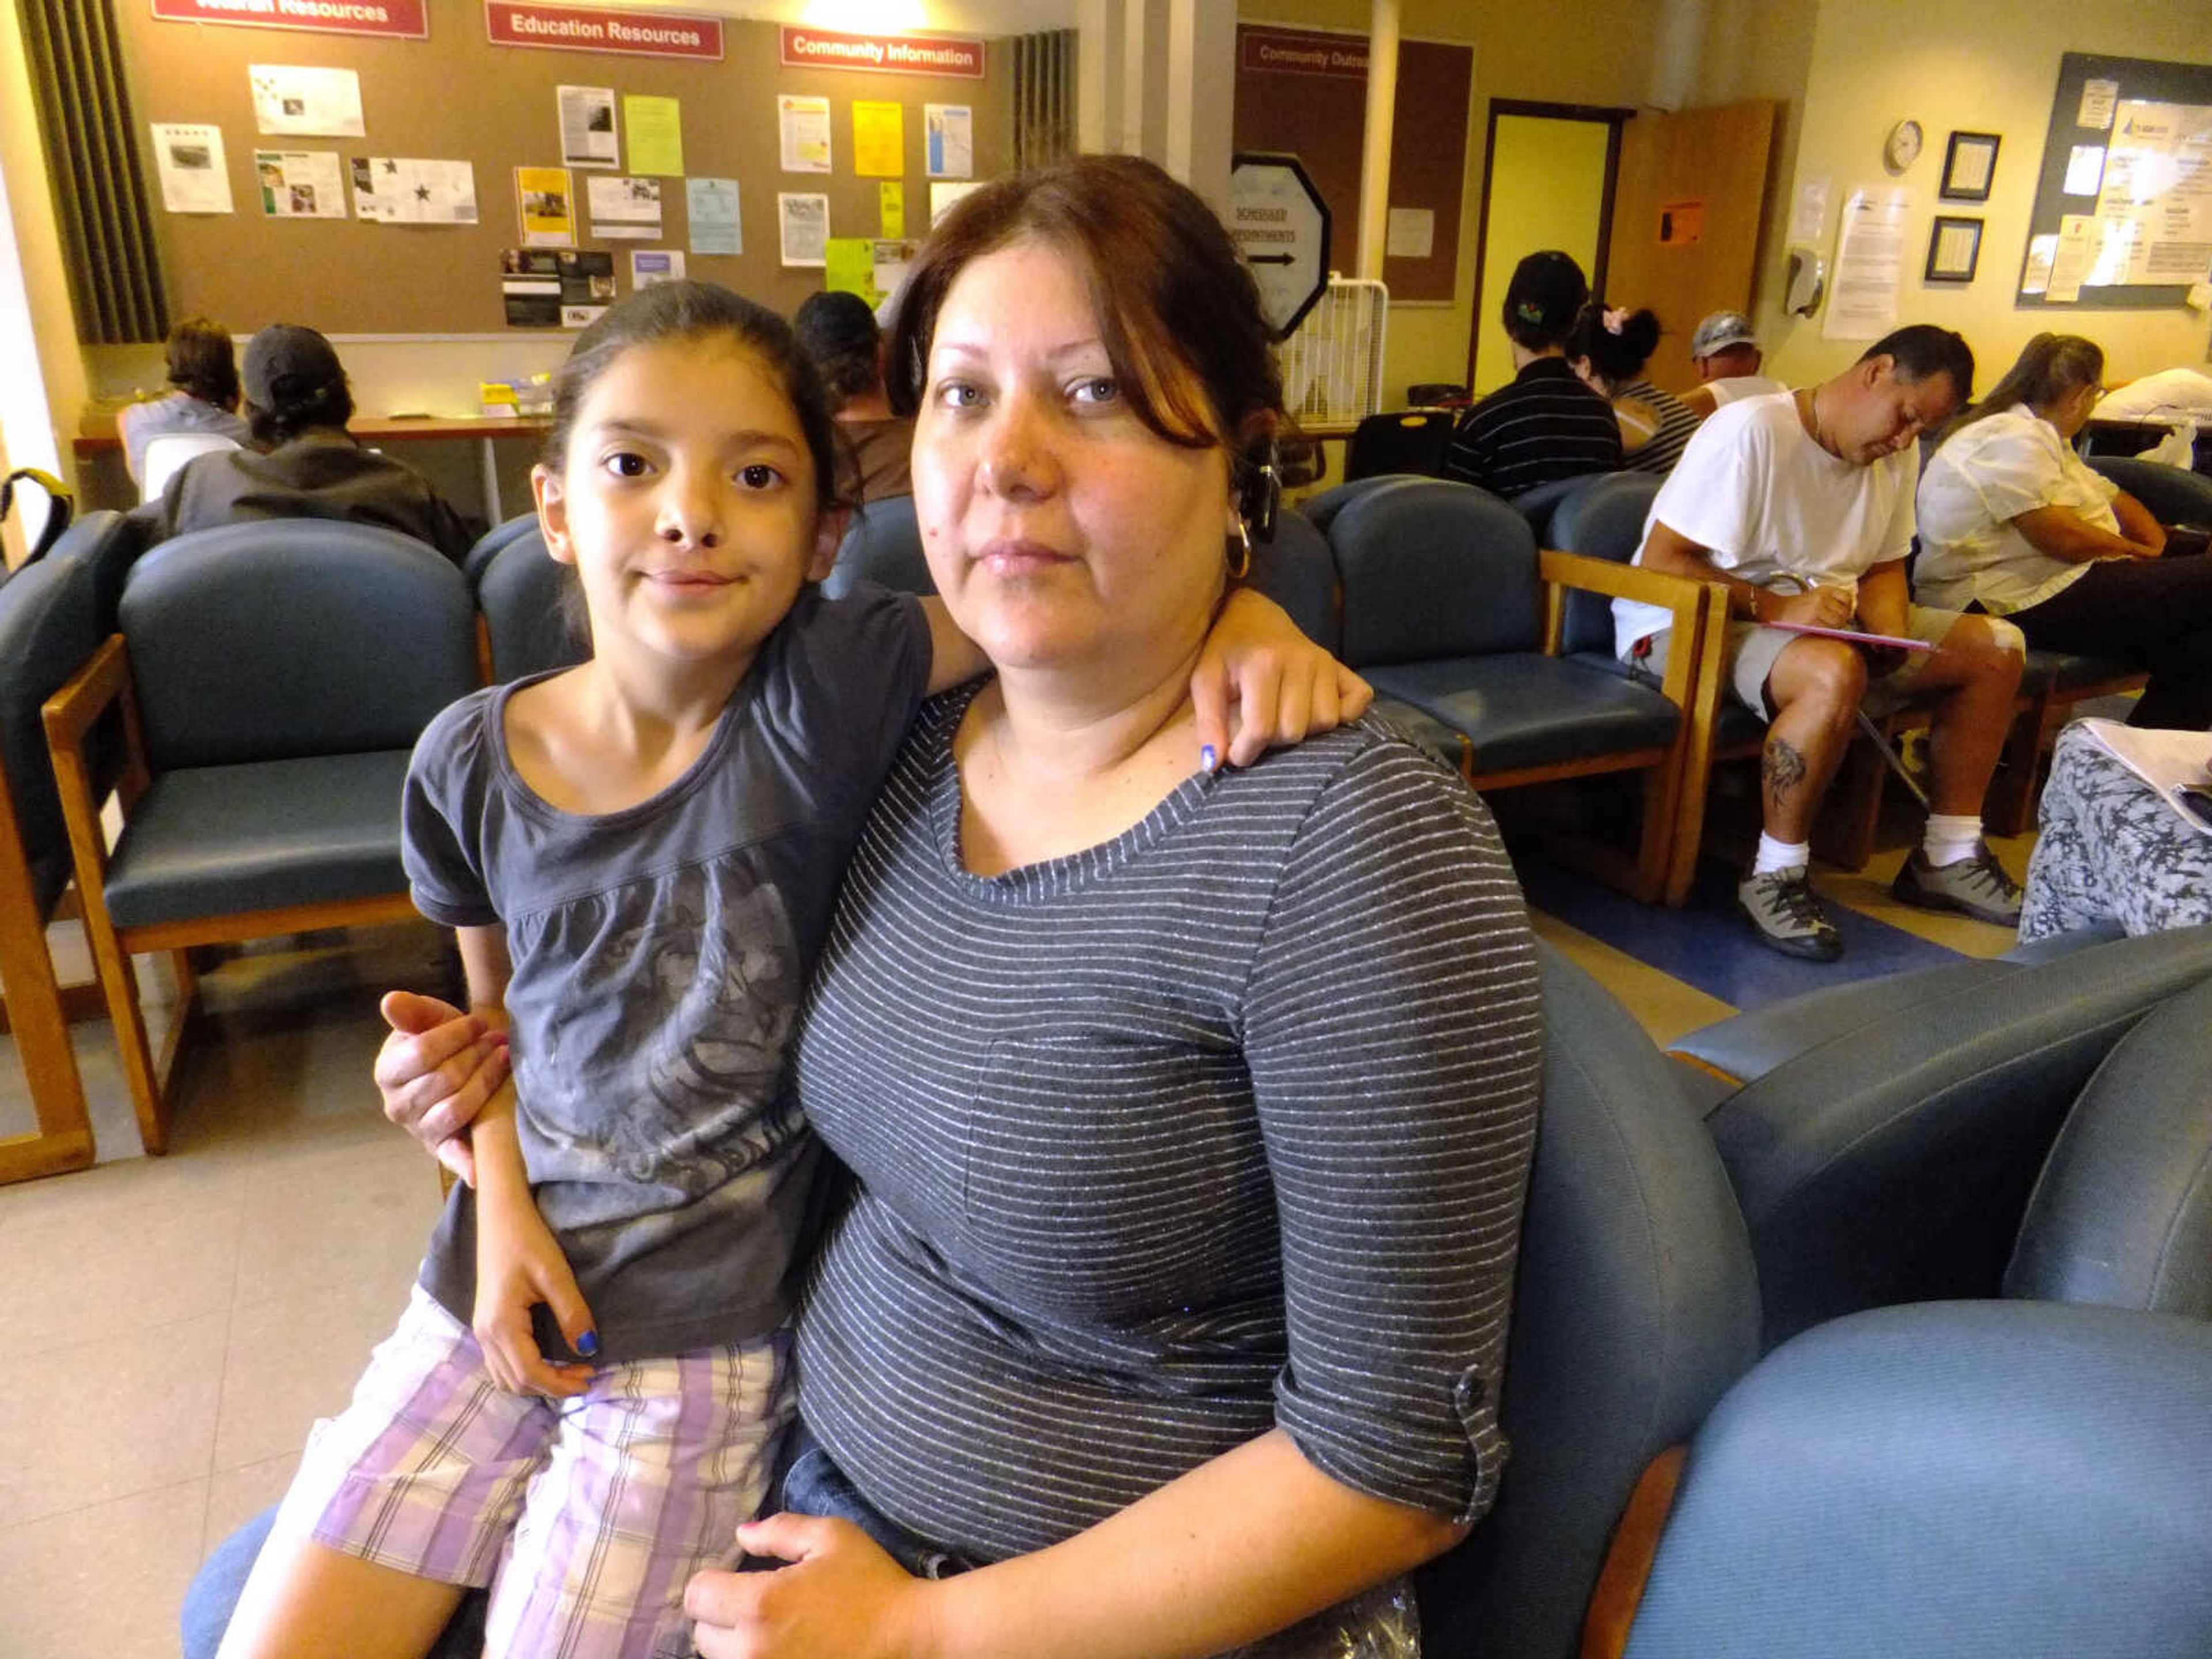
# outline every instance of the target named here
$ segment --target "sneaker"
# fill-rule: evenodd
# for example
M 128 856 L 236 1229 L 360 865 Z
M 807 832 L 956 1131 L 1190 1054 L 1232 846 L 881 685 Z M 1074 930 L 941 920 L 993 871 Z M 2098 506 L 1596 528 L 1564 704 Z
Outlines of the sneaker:
M 1810 888 L 1807 866 L 1798 866 L 1788 869 L 1747 875 L 1738 885 L 1738 904 L 1766 945 L 1792 957 L 1820 961 L 1836 960 L 1843 951 L 1843 939 L 1819 898 Z
M 1924 908 L 1960 913 L 1984 921 L 2008 927 L 2017 926 L 2022 907 L 2023 890 L 2008 875 L 1985 842 L 1981 842 L 1972 855 L 1936 867 L 1929 865 L 1922 851 L 1916 849 L 1900 869 L 1891 890 L 1897 900 Z

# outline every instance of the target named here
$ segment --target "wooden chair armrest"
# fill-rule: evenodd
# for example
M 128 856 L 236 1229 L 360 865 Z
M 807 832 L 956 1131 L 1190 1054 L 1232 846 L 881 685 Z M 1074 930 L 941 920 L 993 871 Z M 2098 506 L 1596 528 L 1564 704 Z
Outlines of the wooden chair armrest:
M 43 705 L 42 716 L 51 749 L 58 756 L 62 750 L 80 753 L 84 738 L 103 713 L 129 685 L 129 667 L 123 636 L 116 634 L 103 642 L 79 670 Z
M 106 865 L 106 848 L 91 769 L 82 750 L 87 734 L 110 708 L 120 706 L 125 749 L 124 772 L 117 791 L 126 815 L 143 793 L 149 778 L 138 723 L 124 637 L 118 633 L 102 643 L 76 674 L 43 705 L 42 714 L 57 788 L 77 872 L 77 887 L 86 905 L 99 902 L 94 888 Z
M 1558 550 L 1540 551 L 1540 575 L 1546 584 L 1656 605 L 1674 611 L 1676 627 L 1696 622 L 1704 590 L 1711 585 L 1680 576 Z
M 1616 1530 L 1588 1607 L 1579 1653 L 1580 1659 L 1618 1659 L 1624 1653 L 1636 1612 L 1646 1586 L 1686 1459 L 1686 1448 L 1678 1444 L 1658 1454 L 1639 1479 Z

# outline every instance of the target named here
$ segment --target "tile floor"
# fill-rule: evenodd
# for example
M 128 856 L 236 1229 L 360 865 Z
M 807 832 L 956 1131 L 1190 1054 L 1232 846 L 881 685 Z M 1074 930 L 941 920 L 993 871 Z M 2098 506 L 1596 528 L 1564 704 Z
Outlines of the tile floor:
M 216 1540 L 281 1495 L 310 1422 L 342 1402 L 368 1350 L 398 1314 L 440 1201 L 432 1166 L 380 1117 L 368 1070 L 380 1033 L 374 997 L 390 985 L 443 990 L 449 969 L 441 938 L 426 927 L 404 926 L 242 955 L 205 977 L 210 1021 L 185 1051 L 188 1070 L 167 1158 L 142 1157 L 104 1024 L 76 1028 L 104 1162 L 92 1170 L 0 1188 L 0 1323 L 15 1356 L 15 1410 L 0 1454 L 0 1659 L 174 1659 L 177 1607 L 193 1570 Z M 1661 1042 L 1731 1012 L 1730 1003 L 1638 959 L 1633 930 L 1611 942 L 1542 915 L 1538 930 L 1614 989 Z M 1820 876 L 1838 902 L 1953 950 L 1992 955 L 2011 943 L 2004 931 L 1899 910 L 1886 893 L 1901 851 L 1891 850 L 1860 877 Z M 20 1073 L 0 1037 L 0 1133 L 28 1122 Z M 1744 941 L 1753 975 L 1777 960 Z M 2003 849 L 2015 874 L 2026 869 L 2026 845 Z

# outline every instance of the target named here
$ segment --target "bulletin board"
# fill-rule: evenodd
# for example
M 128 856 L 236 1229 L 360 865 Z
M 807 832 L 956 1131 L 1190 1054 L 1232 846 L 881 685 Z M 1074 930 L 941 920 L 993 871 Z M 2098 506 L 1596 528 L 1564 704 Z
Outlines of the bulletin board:
M 1346 276 L 1355 271 L 1365 114 L 1364 36 L 1239 25 L 1232 149 L 1296 155 L 1328 205 L 1335 232 L 1328 264 Z M 1393 301 L 1449 302 L 1455 299 L 1474 49 L 1464 45 L 1407 40 L 1401 43 L 1391 151 L 1389 205 L 1398 217 L 1392 235 L 1402 247 L 1425 247 L 1425 253 L 1386 254 L 1382 276 Z M 1294 47 L 1305 39 L 1316 43 L 1310 52 L 1285 50 L 1260 55 L 1254 44 L 1261 39 Z M 1359 67 L 1352 70 L 1342 55 L 1348 49 Z
M 855 173 L 853 104 L 857 100 L 902 106 L 904 235 L 926 234 L 929 216 L 924 105 L 967 106 L 973 112 L 973 177 L 987 179 L 1007 165 L 1007 52 L 987 46 L 984 78 L 783 67 L 776 24 L 723 17 L 724 58 L 714 62 L 490 44 L 481 4 L 435 4 L 428 40 L 410 40 L 158 21 L 143 3 L 117 7 L 173 314 L 205 313 L 241 335 L 277 319 L 343 334 L 445 335 L 539 331 L 508 328 L 500 280 L 501 251 L 522 246 L 514 169 L 562 165 L 556 87 L 578 84 L 680 100 L 684 174 L 738 180 L 743 252 L 736 255 L 690 253 L 684 177 L 663 178 L 659 240 L 595 240 L 583 206 L 589 169 L 571 170 L 577 247 L 612 253 L 618 294 L 629 292 L 631 249 L 685 250 L 688 276 L 724 283 L 787 313 L 824 283 L 824 270 L 781 264 L 777 193 L 826 194 L 831 237 L 882 235 L 881 179 Z M 478 222 L 436 226 L 264 216 L 253 158 L 258 148 L 471 162 Z M 363 137 L 264 136 L 258 132 L 249 64 L 343 68 L 359 74 Z M 177 214 L 161 209 L 150 128 L 158 122 L 219 125 L 234 209 L 230 214 Z M 827 96 L 833 170 L 827 173 L 781 171 L 777 95 Z M 629 171 L 630 134 L 619 131 L 621 165 L 605 177 Z
M 2015 301 L 2016 307 L 2046 309 L 2154 309 L 2181 305 L 2190 288 L 2212 274 L 2212 66 L 2068 52 L 2062 60 Z M 2075 299 L 2061 298 L 2069 285 L 2067 263 L 2088 252 L 2092 276 L 2121 279 L 2083 281 Z M 2132 227 L 2132 245 L 2106 251 Z

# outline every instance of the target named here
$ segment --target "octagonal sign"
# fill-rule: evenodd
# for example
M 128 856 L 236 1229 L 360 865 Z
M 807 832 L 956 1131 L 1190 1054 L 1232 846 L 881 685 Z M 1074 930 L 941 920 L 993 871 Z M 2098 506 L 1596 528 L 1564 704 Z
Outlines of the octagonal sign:
M 1231 179 L 1231 232 L 1257 279 L 1264 313 L 1280 338 L 1287 337 L 1328 289 L 1331 215 L 1320 193 L 1294 155 L 1247 153 L 1234 157 Z

